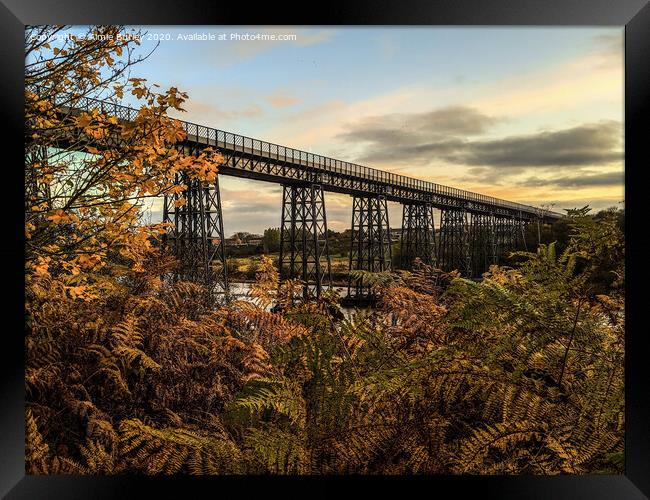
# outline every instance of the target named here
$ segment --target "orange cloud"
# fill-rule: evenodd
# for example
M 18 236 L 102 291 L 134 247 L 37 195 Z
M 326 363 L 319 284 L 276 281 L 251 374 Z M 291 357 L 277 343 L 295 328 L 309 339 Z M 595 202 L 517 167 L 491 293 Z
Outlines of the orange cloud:
M 295 97 L 282 92 L 278 92 L 267 96 L 266 100 L 275 108 L 285 108 L 293 105 L 300 101 Z

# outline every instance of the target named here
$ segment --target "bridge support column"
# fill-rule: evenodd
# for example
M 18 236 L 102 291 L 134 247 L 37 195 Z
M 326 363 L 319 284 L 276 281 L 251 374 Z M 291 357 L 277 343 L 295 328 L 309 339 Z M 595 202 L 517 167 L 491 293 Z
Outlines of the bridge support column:
M 519 250 L 523 250 L 523 236 L 521 218 L 513 216 L 511 224 L 512 234 L 512 252 L 518 252 Z
M 469 213 L 463 208 L 450 208 L 441 210 L 440 240 L 438 256 L 438 261 L 439 267 L 445 271 L 450 271 L 456 269 L 460 271 L 462 275 L 468 277 L 472 274 L 471 251 L 469 233 Z
M 499 255 L 500 247 L 498 229 L 498 219 L 492 212 L 489 216 L 489 239 L 488 243 L 489 259 L 489 265 L 499 265 Z
M 476 213 L 472 215 L 472 221 L 470 234 L 471 244 L 471 251 L 472 277 L 476 278 L 479 277 L 488 270 L 490 265 L 496 262 L 496 253 L 493 226 L 493 218 L 492 214 Z
M 508 238 L 509 232 L 507 224 L 507 218 L 503 216 L 495 216 L 494 221 L 495 232 L 496 248 L 496 263 L 499 265 L 504 265 L 507 258 Z
M 213 303 L 220 291 L 228 299 L 228 284 L 225 251 L 225 242 L 218 179 L 209 184 L 195 179 L 191 179 L 185 174 L 178 174 L 175 183 L 189 186 L 184 192 L 164 196 L 163 221 L 170 224 L 165 237 L 165 243 L 180 262 L 174 279 L 199 283 L 205 286 L 209 301 Z
M 386 198 L 382 195 L 366 197 L 354 197 L 351 230 L 351 247 L 349 259 L 349 270 L 363 270 L 374 272 L 392 271 L 392 256 L 389 221 Z M 348 297 L 358 299 L 369 298 L 370 290 L 362 284 L 361 280 L 354 280 L 350 277 L 348 283 Z
M 426 203 L 418 204 L 404 204 L 403 209 L 401 243 L 401 265 L 403 269 L 410 269 L 415 258 L 419 258 L 426 264 L 436 266 L 436 250 L 435 227 L 433 215 L 433 205 Z
M 510 253 L 521 248 L 521 241 L 522 237 L 520 223 L 514 216 L 497 216 L 495 219 L 495 234 L 497 245 L 497 263 L 504 266 L 507 262 Z
M 308 298 L 310 285 L 314 286 L 315 295 L 319 298 L 325 286 L 331 286 L 331 263 L 327 238 L 327 227 L 324 194 L 321 186 L 317 184 L 309 185 L 284 185 L 283 190 L 283 199 L 279 266 L 281 279 L 300 279 L 303 283 L 303 296 Z

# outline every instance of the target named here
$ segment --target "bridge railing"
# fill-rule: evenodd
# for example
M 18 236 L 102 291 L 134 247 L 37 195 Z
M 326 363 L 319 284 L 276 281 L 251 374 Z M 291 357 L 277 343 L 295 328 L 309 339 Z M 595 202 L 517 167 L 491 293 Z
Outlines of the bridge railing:
M 543 211 L 539 208 L 422 180 L 312 153 L 193 123 L 181 120 L 177 120 L 189 136 L 193 136 L 198 141 L 217 148 L 231 149 L 238 152 L 249 154 L 256 154 L 312 168 L 321 173 L 333 173 L 403 188 L 420 191 L 424 193 L 506 208 L 511 210 L 537 214 Z M 110 102 L 87 97 L 73 100 L 74 108 L 87 111 L 96 110 L 125 121 L 134 121 L 140 112 L 136 109 Z M 545 210 L 544 214 L 552 216 L 562 216 L 559 214 Z

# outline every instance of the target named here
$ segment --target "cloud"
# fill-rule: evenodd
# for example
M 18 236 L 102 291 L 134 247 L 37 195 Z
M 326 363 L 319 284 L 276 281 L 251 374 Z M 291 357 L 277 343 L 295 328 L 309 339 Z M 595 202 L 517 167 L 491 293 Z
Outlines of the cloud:
M 620 64 L 624 53 L 624 38 L 622 33 L 611 33 L 609 34 L 603 34 L 595 35 L 592 39 L 593 42 L 591 54 L 600 55 L 603 59 L 602 65 L 606 65 L 607 63 L 614 64 Z
M 562 189 L 570 189 L 590 187 L 619 186 L 624 184 L 624 172 L 607 172 L 605 173 L 584 175 L 584 173 L 579 173 L 572 176 L 564 176 L 552 178 L 547 178 L 531 177 L 518 183 L 520 185 L 530 187 L 554 187 Z
M 443 153 L 450 154 L 462 146 L 465 137 L 484 133 L 497 119 L 481 113 L 475 109 L 462 106 L 451 106 L 420 113 L 394 113 L 385 115 L 366 117 L 349 126 L 346 132 L 338 134 L 338 138 L 349 143 L 366 143 L 361 161 L 427 162 L 431 160 L 431 153 Z
M 622 125 L 615 121 L 604 121 L 598 123 L 582 125 L 558 131 L 545 131 L 535 134 L 508 137 L 501 139 L 465 143 L 461 149 L 450 150 L 450 142 L 434 149 L 440 150 L 446 161 L 466 165 L 502 167 L 536 167 L 601 165 L 623 160 L 623 152 L 619 149 L 622 137 Z
M 266 99 L 273 107 L 278 108 L 285 108 L 297 103 L 300 100 L 296 97 L 283 92 L 277 92 L 266 97 Z
M 594 37 L 593 42 L 581 55 L 559 63 L 551 68 L 544 67 L 540 70 L 520 72 L 495 81 L 490 80 L 472 89 L 472 94 L 468 94 L 466 104 L 474 106 L 486 112 L 498 112 L 513 117 L 524 117 L 533 113 L 565 112 L 569 110 L 581 110 L 589 106 L 599 107 L 608 102 L 612 111 L 622 114 L 624 71 L 623 44 L 623 35 L 622 30 L 620 34 Z
M 359 121 L 348 132 L 338 135 L 343 139 L 349 141 L 359 141 L 379 142 L 389 139 L 397 139 L 403 142 L 416 143 L 422 142 L 433 136 L 461 136 L 481 134 L 496 120 L 479 112 L 475 109 L 462 106 L 450 106 L 421 113 L 395 113 L 386 115 L 366 117 Z
M 390 114 L 365 118 L 348 127 L 338 138 L 350 143 L 363 143 L 359 161 L 383 163 L 389 162 L 408 165 L 427 164 L 442 160 L 448 163 L 476 167 L 510 168 L 603 165 L 622 160 L 622 127 L 620 122 L 611 120 L 577 126 L 561 130 L 545 131 L 531 134 L 509 136 L 497 139 L 475 140 L 470 137 L 485 134 L 493 124 L 501 120 L 482 113 L 476 109 L 462 106 L 453 106 L 422 113 L 400 114 Z
M 237 231 L 247 231 L 259 234 L 265 227 L 278 227 L 280 223 L 282 195 L 282 191 L 279 186 L 272 184 L 259 182 L 252 184 L 243 183 L 240 179 L 226 177 L 221 180 L 220 192 L 225 235 L 230 235 Z

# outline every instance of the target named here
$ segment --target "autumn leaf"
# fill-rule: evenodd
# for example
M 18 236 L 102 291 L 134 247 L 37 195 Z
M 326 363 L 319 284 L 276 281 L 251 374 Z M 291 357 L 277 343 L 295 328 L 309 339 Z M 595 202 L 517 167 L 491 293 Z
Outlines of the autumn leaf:
M 51 261 L 51 257 L 45 257 L 39 256 L 36 263 L 33 267 L 33 271 L 35 275 L 40 277 L 49 276 L 49 266 Z
M 52 223 L 57 224 L 63 223 L 69 221 L 69 218 L 67 214 L 61 209 L 57 209 L 51 214 L 47 216 L 47 220 L 50 220 Z
M 78 116 L 76 117 L 75 122 L 76 126 L 80 128 L 85 128 L 89 126 L 93 119 L 88 113 L 84 112 L 83 112 Z

